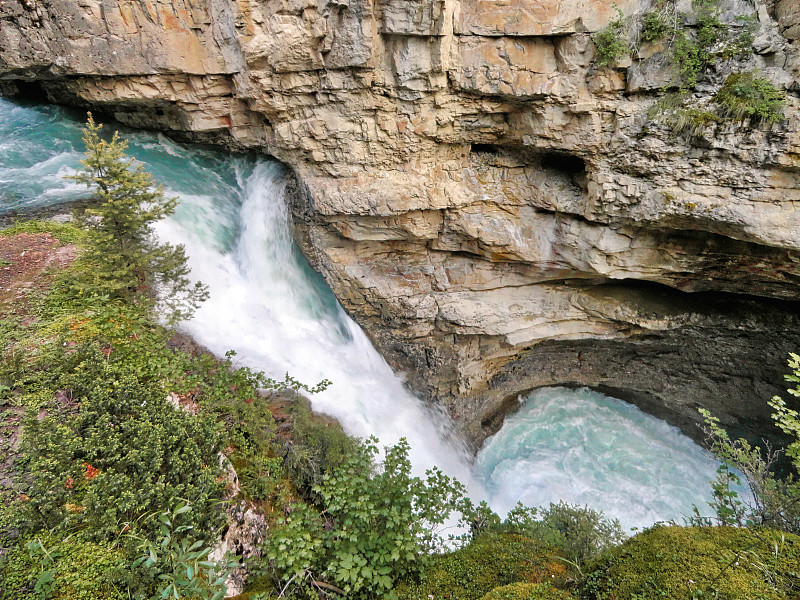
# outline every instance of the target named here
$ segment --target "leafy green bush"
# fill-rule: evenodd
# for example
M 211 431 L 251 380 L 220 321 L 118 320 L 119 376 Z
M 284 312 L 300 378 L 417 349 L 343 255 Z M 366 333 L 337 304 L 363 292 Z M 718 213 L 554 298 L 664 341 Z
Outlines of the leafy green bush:
M 448 598 L 452 600 L 477 600 L 498 587 L 520 582 L 525 583 L 538 583 L 563 578 L 567 572 L 564 563 L 553 557 L 552 551 L 541 543 L 520 535 L 489 532 L 479 535 L 465 547 L 449 553 L 431 557 L 417 577 L 405 577 L 395 590 L 401 600 L 428 600 L 432 598 Z
M 402 439 L 397 445 L 387 448 L 381 470 L 376 471 L 373 461 L 378 452 L 375 438 L 357 449 L 342 466 L 323 476 L 320 484 L 314 487 L 322 512 L 299 503 L 292 508 L 291 513 L 265 542 L 264 549 L 271 569 L 278 581 L 277 589 L 291 585 L 292 593 L 312 596 L 320 589 L 334 590 L 351 598 L 385 597 L 390 594 L 397 578 L 415 572 L 422 557 L 443 544 L 442 534 L 436 530 L 445 524 L 452 513 L 460 509 L 464 491 L 462 486 L 436 469 L 429 471 L 425 479 L 411 476 L 408 441 Z
M 673 30 L 668 22 L 666 16 L 660 11 L 654 10 L 645 14 L 642 20 L 640 39 L 645 42 L 652 43 L 659 41 L 668 35 Z
M 540 509 L 541 520 L 531 524 L 523 530 L 524 534 L 541 541 L 562 553 L 564 557 L 578 565 L 582 565 L 605 550 L 622 542 L 626 537 L 618 520 L 607 520 L 603 513 L 590 508 L 573 505 L 561 501 L 557 504 L 551 503 L 548 508 Z
M 0 558 L 0 600 L 127 600 L 127 594 L 123 593 L 124 575 L 127 565 L 122 551 L 110 544 L 96 544 L 73 537 L 59 539 L 51 535 L 43 535 L 34 539 L 24 539 L 7 555 Z
M 729 75 L 725 83 L 714 98 L 723 117 L 739 120 L 750 119 L 751 123 L 756 124 L 763 122 L 780 122 L 783 118 L 783 107 L 785 103 L 785 94 L 764 78 L 758 76 L 753 72 L 742 72 Z
M 754 13 L 737 17 L 737 25 L 727 25 L 720 20 L 720 0 L 693 0 L 692 4 L 696 23 L 693 29 L 685 28 L 678 31 L 673 47 L 672 56 L 680 75 L 680 86 L 683 91 L 694 89 L 702 75 L 715 60 L 731 58 L 738 55 L 743 55 L 752 51 L 753 32 L 757 26 L 757 17 Z
M 717 521 L 722 524 L 735 525 L 765 526 L 800 535 L 800 482 L 796 479 L 800 470 L 800 413 L 789 408 L 781 398 L 776 396 L 768 402 L 775 411 L 773 417 L 778 427 L 793 438 L 786 451 L 794 472 L 782 478 L 776 475 L 773 468 L 779 454 L 768 446 L 764 449 L 752 446 L 744 439 L 731 440 L 727 433 L 707 410 L 700 410 L 705 420 L 710 441 L 711 450 L 723 464 L 713 485 L 714 500 L 710 505 L 715 509 Z M 788 382 L 795 383 L 795 387 L 788 390 L 791 395 L 800 397 L 800 355 L 792 353 L 788 362 L 792 373 L 785 376 Z M 740 483 L 732 468 L 743 474 L 751 493 L 752 499 L 741 499 L 731 485 Z M 703 523 L 709 520 L 696 517 L 694 522 Z
M 342 467 L 357 450 L 358 443 L 356 439 L 346 434 L 338 423 L 327 422 L 313 415 L 306 402 L 299 400 L 292 404 L 289 414 L 292 436 L 279 450 L 284 457 L 283 461 L 287 474 L 299 492 L 312 502 L 319 502 L 320 498 L 314 491 L 314 487 L 322 483 L 324 476 L 331 474 L 337 469 Z
M 242 497 L 252 500 L 266 500 L 273 494 L 279 481 L 288 471 L 290 478 L 299 472 L 299 464 L 286 462 L 286 456 L 298 457 L 309 447 L 309 469 L 323 470 L 327 468 L 321 461 L 325 455 L 333 453 L 332 445 L 346 443 L 321 425 L 317 427 L 308 410 L 293 419 L 296 429 L 293 436 L 295 443 L 283 451 L 284 459 L 276 455 L 275 422 L 262 390 L 305 392 L 312 395 L 323 390 L 331 383 L 325 379 L 313 387 L 303 384 L 288 376 L 282 381 L 276 381 L 246 367 L 235 367 L 232 360 L 236 353 L 229 351 L 223 361 L 205 354 L 187 361 L 182 368 L 187 375 L 181 383 L 181 389 L 198 402 L 204 411 L 217 416 L 225 426 L 227 452 L 238 476 Z M 319 481 L 305 482 L 297 480 L 296 485 L 308 485 L 308 489 Z M 341 436 L 354 448 L 355 443 L 341 432 Z
M 726 30 L 715 13 L 709 11 L 701 13 L 698 17 L 697 30 L 693 37 L 682 30 L 676 37 L 673 49 L 673 58 L 677 66 L 681 79 L 681 89 L 687 90 L 692 89 L 697 85 L 701 73 L 706 70 L 716 56 L 713 48 L 723 39 L 723 35 Z
M 181 501 L 172 509 L 157 513 L 158 532 L 155 541 L 138 537 L 139 544 L 136 549 L 143 554 L 133 562 L 132 567 L 143 580 L 148 574 L 158 590 L 153 598 L 192 598 L 196 600 L 221 600 L 227 593 L 226 581 L 229 570 L 237 564 L 234 562 L 227 564 L 225 560 L 218 564 L 210 560 L 211 548 L 198 539 L 191 523 L 197 519 L 186 518 L 192 511 L 191 505 Z
M 525 583 L 519 582 L 496 588 L 481 598 L 481 600 L 574 600 L 574 596 L 568 592 L 553 587 L 548 583 Z
M 603 513 L 590 508 L 573 505 L 561 501 L 557 504 L 552 503 L 546 508 L 530 508 L 518 503 L 502 521 L 482 503 L 473 513 L 473 531 L 488 531 L 520 535 L 538 542 L 560 556 L 579 573 L 584 564 L 605 550 L 622 542 L 626 537 L 618 520 L 607 520 Z
M 61 405 L 53 407 L 47 414 L 30 414 L 25 425 L 25 449 L 31 471 L 30 508 L 35 520 L 44 528 L 82 528 L 87 539 L 110 540 L 127 528 L 135 527 L 141 517 L 170 503 L 173 498 L 183 498 L 198 506 L 206 506 L 220 498 L 219 433 L 213 421 L 175 408 L 168 402 L 165 390 L 156 382 L 147 383 L 139 379 L 122 363 L 108 364 L 103 353 L 99 351 L 90 355 L 65 378 Z M 197 514 L 196 531 L 205 539 L 211 539 L 224 518 L 218 510 L 206 510 Z
M 757 531 L 728 527 L 703 527 L 656 526 L 631 538 L 621 545 L 611 549 L 597 561 L 581 584 L 581 598 L 588 600 L 628 600 L 634 598 L 668 598 L 672 600 L 696 600 L 700 598 L 724 598 L 728 600 L 774 600 L 798 596 L 800 588 L 800 538 L 790 534 L 783 534 L 765 529 Z
M 605 67 L 609 66 L 628 54 L 629 50 L 629 42 L 626 37 L 625 26 L 625 22 L 623 14 L 617 8 L 618 18 L 612 22 L 605 28 L 592 36 L 592 40 L 595 46 L 596 57 L 595 60 L 598 66 Z

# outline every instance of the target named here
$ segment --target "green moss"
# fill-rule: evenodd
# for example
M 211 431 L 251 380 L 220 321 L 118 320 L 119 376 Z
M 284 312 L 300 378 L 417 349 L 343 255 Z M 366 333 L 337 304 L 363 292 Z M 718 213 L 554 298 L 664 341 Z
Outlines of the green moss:
M 574 596 L 568 592 L 553 587 L 548 583 L 525 583 L 519 582 L 496 588 L 484 596 L 481 600 L 573 600 Z
M 780 122 L 783 118 L 783 108 L 785 101 L 785 94 L 773 85 L 769 81 L 753 72 L 732 73 L 714 98 L 719 107 L 721 115 L 727 118 L 738 120 L 750 119 L 752 123 L 757 124 L 763 122 Z
M 477 600 L 495 588 L 518 582 L 531 583 L 562 579 L 566 572 L 564 563 L 553 556 L 545 546 L 530 539 L 516 535 L 483 534 L 463 549 L 443 555 L 433 557 L 422 571 L 418 580 L 406 580 L 395 589 L 400 599 L 407 600 L 427 600 L 431 597 L 438 599 L 447 598 L 451 600 Z
M 49 233 L 63 244 L 80 244 L 85 240 L 86 234 L 80 227 L 73 223 L 60 223 L 55 221 L 41 220 L 26 220 L 15 223 L 4 229 L 0 230 L 0 237 L 9 236 L 24 233 L 30 234 Z
M 126 567 L 121 550 L 76 539 L 57 540 L 46 536 L 38 539 L 45 550 L 28 550 L 25 543 L 18 543 L 0 563 L 0 571 L 4 575 L 0 579 L 0 600 L 39 600 L 46 597 L 55 600 L 122 600 L 128 597 L 118 587 Z
M 727 527 L 695 527 L 657 526 L 636 536 L 608 552 L 591 566 L 582 584 L 581 598 L 595 600 L 626 600 L 634 598 L 668 598 L 672 600 L 695 600 L 699 598 L 717 598 L 729 600 L 777 600 L 783 598 L 797 598 L 800 591 L 800 537 L 767 530 L 752 531 L 747 529 Z

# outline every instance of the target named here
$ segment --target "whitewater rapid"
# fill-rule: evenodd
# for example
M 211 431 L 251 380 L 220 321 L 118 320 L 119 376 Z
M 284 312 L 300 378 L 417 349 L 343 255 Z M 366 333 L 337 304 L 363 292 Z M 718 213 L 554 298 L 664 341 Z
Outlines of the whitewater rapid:
M 520 500 L 532 506 L 565 500 L 594 507 L 620 519 L 624 526 L 647 526 L 658 520 L 679 519 L 697 505 L 704 513 L 717 463 L 677 430 L 626 403 L 585 390 L 548 389 L 521 399 L 521 408 L 484 447 L 473 464 L 446 415 L 425 405 L 404 387 L 402 376 L 395 374 L 370 343 L 363 331 L 346 315 L 321 277 L 311 269 L 292 241 L 284 194 L 286 175 L 280 164 L 268 159 L 237 156 L 175 143 L 161 135 L 125 132 L 131 143 L 129 153 L 141 160 L 169 194 L 181 199 L 176 215 L 158 226 L 159 237 L 186 246 L 193 275 L 208 285 L 212 296 L 183 328 L 199 342 L 220 355 L 233 348 L 239 361 L 279 380 L 287 373 L 310 385 L 327 378 L 333 385 L 310 398 L 316 410 L 336 417 L 349 433 L 362 437 L 376 435 L 384 446 L 406 436 L 411 446 L 411 457 L 417 474 L 435 465 L 464 482 L 475 500 L 486 498 L 494 509 L 503 512 Z M 86 196 L 83 188 L 62 178 L 76 169 L 81 157 L 80 118 L 56 107 L 20 106 L 0 98 L 0 210 L 52 205 Z
M 473 487 L 468 455 L 445 415 L 432 411 L 405 389 L 402 382 L 372 346 L 363 331 L 346 315 L 320 277 L 313 272 L 292 241 L 283 194 L 286 179 L 281 166 L 274 162 L 261 161 L 254 165 L 235 165 L 240 193 L 237 203 L 219 205 L 212 196 L 183 196 L 177 215 L 159 226 L 160 237 L 186 244 L 193 275 L 210 286 L 211 296 L 183 328 L 203 345 L 220 354 L 233 347 L 242 363 L 281 379 L 286 372 L 310 384 L 328 378 L 333 384 L 326 390 L 311 397 L 314 409 L 336 417 L 349 433 L 362 437 L 376 435 L 385 446 L 406 437 L 411 445 L 411 460 L 420 470 L 435 465 Z M 222 221 L 224 230 L 233 233 L 234 240 L 219 234 Z M 167 187 L 168 194 L 180 195 L 180 190 Z

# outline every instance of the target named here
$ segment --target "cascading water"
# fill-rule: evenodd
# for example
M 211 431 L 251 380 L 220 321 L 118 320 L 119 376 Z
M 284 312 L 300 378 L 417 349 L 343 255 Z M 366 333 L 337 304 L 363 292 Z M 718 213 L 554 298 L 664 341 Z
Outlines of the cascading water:
M 194 276 L 210 286 L 211 297 L 184 327 L 197 341 L 219 354 L 234 348 L 241 362 L 280 379 L 286 372 L 310 384 L 327 377 L 334 385 L 311 399 L 316 410 L 336 416 L 349 432 L 361 436 L 376 435 L 385 445 L 408 437 L 417 473 L 434 464 L 465 482 L 476 500 L 486 496 L 494 508 L 505 511 L 519 499 L 528 504 L 543 504 L 560 498 L 593 506 L 621 519 L 626 526 L 640 526 L 690 513 L 692 503 L 704 507 L 716 464 L 675 429 L 625 403 L 586 391 L 557 389 L 534 393 L 478 455 L 473 476 L 464 446 L 453 436 L 448 418 L 427 408 L 407 390 L 357 326 L 343 311 L 319 275 L 312 271 L 292 241 L 283 199 L 284 175 L 281 165 L 266 159 L 254 160 L 176 144 L 161 136 L 132 132 L 130 150 L 181 204 L 175 215 L 157 228 L 161 238 L 186 245 Z M 77 167 L 81 156 L 80 123 L 56 107 L 24 107 L 0 99 L 0 210 L 54 204 L 83 197 L 86 191 L 61 177 Z
M 351 434 L 362 436 L 376 435 L 383 443 L 395 443 L 401 436 L 409 439 L 412 463 L 426 468 L 435 464 L 468 483 L 470 475 L 465 447 L 452 438 L 446 418 L 433 413 L 404 389 L 402 382 L 370 344 L 362 330 L 342 310 L 331 293 L 298 252 L 291 239 L 283 197 L 284 177 L 280 165 L 264 161 L 253 166 L 240 163 L 234 167 L 240 182 L 241 205 L 218 206 L 212 196 L 182 197 L 181 210 L 158 230 L 163 238 L 186 243 L 193 275 L 210 286 L 211 297 L 184 327 L 197 341 L 220 354 L 233 347 L 243 362 L 279 378 L 286 372 L 311 383 L 326 378 L 334 383 L 329 389 L 312 397 L 314 408 L 337 418 Z M 219 221 L 227 218 L 235 239 L 228 245 L 213 244 Z M 180 190 L 169 187 L 166 192 L 180 196 Z

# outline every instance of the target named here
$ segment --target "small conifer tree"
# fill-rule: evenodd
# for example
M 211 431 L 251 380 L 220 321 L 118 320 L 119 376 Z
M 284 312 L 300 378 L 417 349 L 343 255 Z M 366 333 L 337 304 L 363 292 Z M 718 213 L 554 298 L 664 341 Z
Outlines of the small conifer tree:
M 128 144 L 115 132 L 109 142 L 100 137 L 102 125 L 95 123 L 90 112 L 82 137 L 86 147 L 83 170 L 69 178 L 93 188 L 98 202 L 85 212 L 82 221 L 88 233 L 85 250 L 81 257 L 82 266 L 81 273 L 71 285 L 79 293 L 129 301 L 142 301 L 157 291 L 165 320 L 170 324 L 189 317 L 208 294 L 206 286 L 198 282 L 191 283 L 184 247 L 158 242 L 153 231 L 153 223 L 174 213 L 178 199 L 166 197 L 161 186 L 155 185 L 152 176 L 133 158 L 125 154 Z

